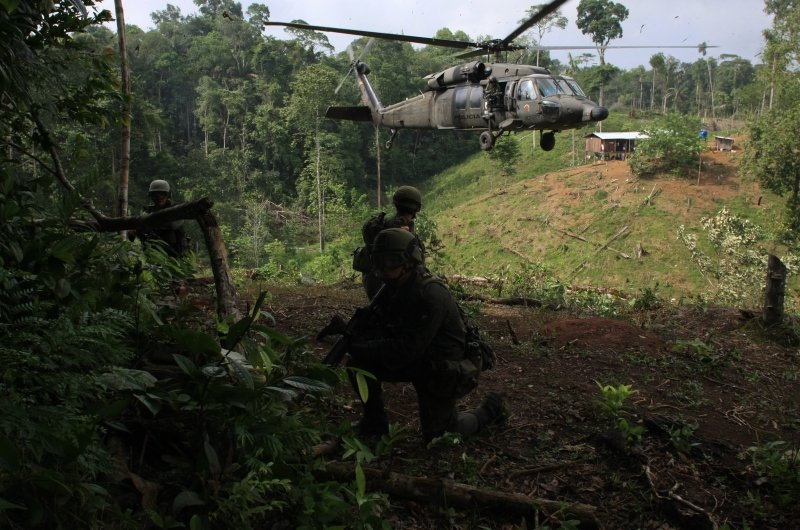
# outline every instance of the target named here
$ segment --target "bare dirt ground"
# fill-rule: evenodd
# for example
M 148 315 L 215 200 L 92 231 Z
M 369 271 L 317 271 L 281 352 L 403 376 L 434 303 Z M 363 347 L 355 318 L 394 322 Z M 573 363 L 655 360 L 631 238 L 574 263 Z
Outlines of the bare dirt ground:
M 483 303 L 476 319 L 498 355 L 497 366 L 481 375 L 480 387 L 462 401 L 463 409 L 475 407 L 488 390 L 504 394 L 509 415 L 506 423 L 456 445 L 441 444 L 426 448 L 419 433 L 414 390 L 409 384 L 386 384 L 390 421 L 407 429 L 408 435 L 396 445 L 390 458 L 382 457 L 368 465 L 380 471 L 445 479 L 483 489 L 560 502 L 566 507 L 579 503 L 590 511 L 597 527 L 609 529 L 778 529 L 799 528 L 797 449 L 800 444 L 800 370 L 797 347 L 767 335 L 753 316 L 734 309 L 705 309 L 683 306 L 640 311 L 620 319 L 607 319 L 536 308 Z M 319 342 L 312 339 L 335 312 L 347 316 L 366 299 L 355 282 L 341 287 L 268 287 L 272 299 L 267 308 L 275 318 L 277 329 L 294 336 L 306 336 L 321 359 L 335 338 Z M 384 516 L 393 528 L 416 529 L 453 528 L 575 528 L 548 508 L 527 517 L 474 502 L 471 507 L 455 509 L 391 496 L 391 510 Z M 598 404 L 602 394 L 598 385 L 629 385 L 637 392 L 625 402 L 631 425 L 643 429 L 639 443 L 628 443 L 611 418 L 603 414 Z M 350 388 L 340 384 L 335 397 L 326 403 L 332 432 L 360 416 Z M 758 455 L 771 457 L 768 465 L 759 465 Z

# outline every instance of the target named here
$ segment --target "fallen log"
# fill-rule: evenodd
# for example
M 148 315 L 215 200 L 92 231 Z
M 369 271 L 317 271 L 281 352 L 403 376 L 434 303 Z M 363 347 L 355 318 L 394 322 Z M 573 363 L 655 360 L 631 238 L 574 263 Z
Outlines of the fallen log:
M 508 305 L 515 306 L 519 305 L 524 306 L 540 307 L 544 304 L 539 300 L 526 297 L 496 297 L 484 295 L 476 293 L 466 293 L 458 295 L 460 299 L 471 301 L 477 301 L 501 305 Z
M 493 511 L 522 516 L 534 520 L 538 512 L 553 520 L 576 520 L 580 529 L 595 529 L 600 527 L 595 515 L 596 510 L 594 506 L 578 503 L 571 503 L 531 497 L 517 493 L 508 493 L 473 486 L 442 478 L 418 477 L 392 472 L 386 473 L 377 469 L 364 468 L 368 489 L 381 491 L 393 496 L 426 503 L 437 503 L 443 505 Z M 347 482 L 355 480 L 355 473 L 351 464 L 339 462 L 329 462 L 324 469 L 314 472 L 319 479 Z

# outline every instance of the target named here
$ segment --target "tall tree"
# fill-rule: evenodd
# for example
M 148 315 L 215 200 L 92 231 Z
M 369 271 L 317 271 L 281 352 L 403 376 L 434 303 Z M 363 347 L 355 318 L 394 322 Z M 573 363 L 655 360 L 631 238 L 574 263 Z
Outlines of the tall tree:
M 561 14 L 560 10 L 556 10 L 543 18 L 533 26 L 538 37 L 536 41 L 536 46 L 541 46 L 544 36 L 555 28 L 565 29 L 568 23 L 568 19 Z M 525 17 L 517 22 L 521 24 L 528 20 L 537 14 L 547 4 L 536 4 L 527 9 Z M 539 66 L 540 62 L 541 49 L 536 48 L 536 66 Z
M 624 5 L 607 0 L 581 0 L 577 8 L 578 16 L 576 20 L 576 24 L 583 34 L 590 36 L 597 48 L 601 71 L 601 78 L 605 76 L 605 50 L 611 40 L 621 37 L 623 33 L 621 22 L 625 20 L 629 14 L 628 10 Z M 601 79 L 599 104 L 603 106 L 605 79 Z
M 118 200 L 117 215 L 126 217 L 128 208 L 128 188 L 130 164 L 131 135 L 132 107 L 133 103 L 130 86 L 130 72 L 128 58 L 127 36 L 122 0 L 115 0 L 115 6 L 120 60 L 121 80 L 121 91 L 123 106 L 120 154 L 120 171 L 118 187 Z

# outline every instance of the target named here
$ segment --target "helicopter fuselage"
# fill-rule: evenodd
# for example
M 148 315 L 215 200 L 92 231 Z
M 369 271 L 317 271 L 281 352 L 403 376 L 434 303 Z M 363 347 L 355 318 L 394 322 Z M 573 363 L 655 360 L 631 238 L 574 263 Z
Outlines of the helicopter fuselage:
M 418 129 L 469 130 L 487 131 L 490 136 L 481 135 L 481 147 L 489 150 L 497 137 L 505 131 L 536 130 L 555 132 L 581 127 L 605 119 L 609 111 L 588 99 L 573 78 L 551 74 L 547 69 L 532 66 L 497 63 L 488 64 L 474 62 L 458 66 L 427 76 L 428 83 L 425 91 L 417 96 L 383 107 L 367 78 L 370 69 L 362 62 L 355 68 L 363 103 L 369 110 L 361 107 L 362 112 L 345 115 L 333 108 L 328 113 L 329 117 L 340 119 L 369 120 L 376 125 L 396 130 L 404 128 Z M 542 141 L 543 147 L 548 150 L 555 141 L 551 135 L 548 142 Z

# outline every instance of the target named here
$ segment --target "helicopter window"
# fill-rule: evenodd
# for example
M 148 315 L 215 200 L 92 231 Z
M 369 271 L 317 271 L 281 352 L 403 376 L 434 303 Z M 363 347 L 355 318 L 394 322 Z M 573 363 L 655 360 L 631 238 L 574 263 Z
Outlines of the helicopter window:
M 553 78 L 559 90 L 559 93 L 569 95 L 577 95 L 567 82 L 563 79 Z
M 535 95 L 532 82 L 531 80 L 523 80 L 518 84 L 517 98 L 520 100 L 531 100 L 535 99 Z
M 482 87 L 473 87 L 470 92 L 469 104 L 470 108 L 481 108 L 482 97 L 483 89 Z
M 586 96 L 585 94 L 577 83 L 572 79 L 565 78 L 564 81 L 566 82 L 576 95 L 582 96 Z
M 546 97 L 558 94 L 559 90 L 556 84 L 553 79 L 547 78 L 541 78 L 536 80 L 539 91 L 542 95 L 542 97 Z
M 465 109 L 467 101 L 467 92 L 468 92 L 467 88 L 461 87 L 455 89 L 454 102 L 456 109 Z

